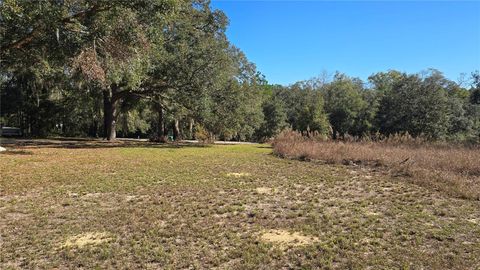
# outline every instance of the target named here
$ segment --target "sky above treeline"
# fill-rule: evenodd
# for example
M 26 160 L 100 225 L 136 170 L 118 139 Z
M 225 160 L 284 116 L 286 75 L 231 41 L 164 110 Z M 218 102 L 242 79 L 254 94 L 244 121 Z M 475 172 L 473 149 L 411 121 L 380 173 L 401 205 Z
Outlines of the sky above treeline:
M 227 34 L 232 43 L 241 49 L 266 77 L 269 83 L 286 85 L 317 76 L 325 72 L 333 74 L 336 70 L 365 80 L 373 73 L 392 69 L 412 73 L 432 68 L 440 70 L 450 79 L 457 81 L 462 73 L 468 74 L 480 68 L 480 2 L 476 1 L 408 1 L 402 2 L 388 1 L 223 1 L 213 0 L 212 8 L 220 9 L 229 16 L 230 23 Z

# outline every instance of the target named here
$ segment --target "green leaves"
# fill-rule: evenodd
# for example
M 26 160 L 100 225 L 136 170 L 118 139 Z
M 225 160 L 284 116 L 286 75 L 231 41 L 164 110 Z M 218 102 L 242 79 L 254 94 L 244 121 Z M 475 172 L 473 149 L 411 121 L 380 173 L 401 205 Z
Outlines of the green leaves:
M 366 114 L 367 104 L 362 95 L 363 90 L 363 86 L 360 82 L 348 77 L 338 72 L 330 84 L 323 88 L 323 92 L 326 104 L 326 112 L 328 113 L 330 122 L 332 126 L 334 134 L 338 133 L 343 136 L 344 134 L 357 135 L 362 135 L 363 129 L 363 125 L 368 125 L 371 119 L 366 118 L 368 114 Z

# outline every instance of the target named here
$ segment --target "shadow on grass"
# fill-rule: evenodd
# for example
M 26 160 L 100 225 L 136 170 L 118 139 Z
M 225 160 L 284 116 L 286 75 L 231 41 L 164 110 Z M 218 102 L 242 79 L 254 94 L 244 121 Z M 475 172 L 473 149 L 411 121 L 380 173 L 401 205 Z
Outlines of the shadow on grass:
M 29 151 L 21 150 L 7 150 L 9 151 L 0 152 L 1 155 L 33 155 L 33 152 Z
M 13 140 L 2 144 L 14 148 L 26 148 L 30 149 L 43 148 L 84 149 L 118 148 L 156 148 L 175 149 L 188 147 L 189 148 L 195 147 L 196 148 L 205 148 L 212 147 L 209 145 L 183 142 L 167 143 L 159 143 L 143 141 L 127 140 L 119 140 L 111 142 L 111 141 L 91 139 L 81 138 L 57 138 L 53 139 L 35 139 Z M 31 152 L 23 150 L 10 150 L 10 151 L 3 152 L 7 154 L 13 154 L 17 152 L 23 152 L 31 154 Z

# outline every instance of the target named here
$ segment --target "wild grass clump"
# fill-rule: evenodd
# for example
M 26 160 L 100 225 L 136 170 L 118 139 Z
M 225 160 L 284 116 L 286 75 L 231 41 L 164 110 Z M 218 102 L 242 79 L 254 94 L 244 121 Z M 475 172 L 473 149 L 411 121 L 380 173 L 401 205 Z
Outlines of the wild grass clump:
M 273 142 L 274 154 L 286 158 L 305 160 L 317 160 L 334 164 L 351 164 L 382 167 L 394 176 L 400 176 L 407 177 L 419 185 L 441 191 L 455 197 L 476 200 L 480 200 L 480 148 L 476 146 L 449 145 L 444 143 L 430 143 L 423 138 L 414 138 L 407 134 L 380 138 L 358 139 L 348 137 L 343 140 L 332 140 L 310 134 L 306 135 L 293 131 L 283 131 Z

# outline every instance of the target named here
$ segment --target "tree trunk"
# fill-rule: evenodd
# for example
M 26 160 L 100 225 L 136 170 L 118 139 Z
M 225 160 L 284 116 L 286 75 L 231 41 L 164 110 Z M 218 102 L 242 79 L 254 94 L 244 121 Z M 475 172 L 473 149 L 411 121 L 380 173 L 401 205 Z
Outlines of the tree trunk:
M 98 138 L 98 121 L 95 119 L 93 119 L 90 125 L 88 134 L 89 136 L 94 138 Z
M 332 138 L 333 140 L 337 140 L 338 139 L 338 135 L 339 135 L 337 130 L 333 127 L 332 128 Z
M 115 100 L 113 99 L 111 91 L 107 90 L 103 91 L 104 106 L 103 111 L 104 109 L 104 138 L 105 138 L 110 141 L 116 139 L 116 121 L 115 117 L 116 111 Z
M 174 120 L 174 125 L 173 136 L 175 141 L 180 140 L 181 138 L 179 123 L 179 120 L 177 119 Z
M 165 136 L 165 132 L 164 115 L 163 108 L 159 104 L 157 108 L 158 110 L 158 121 L 157 134 L 159 138 Z
M 193 128 L 194 122 L 193 118 L 191 118 L 189 124 L 189 139 L 193 139 L 194 135 L 193 132 Z
M 30 119 L 31 119 L 31 129 L 30 134 L 34 137 L 39 137 L 43 134 L 41 134 L 40 114 L 40 97 L 38 92 L 35 92 L 35 109 L 29 111 L 32 116 Z

